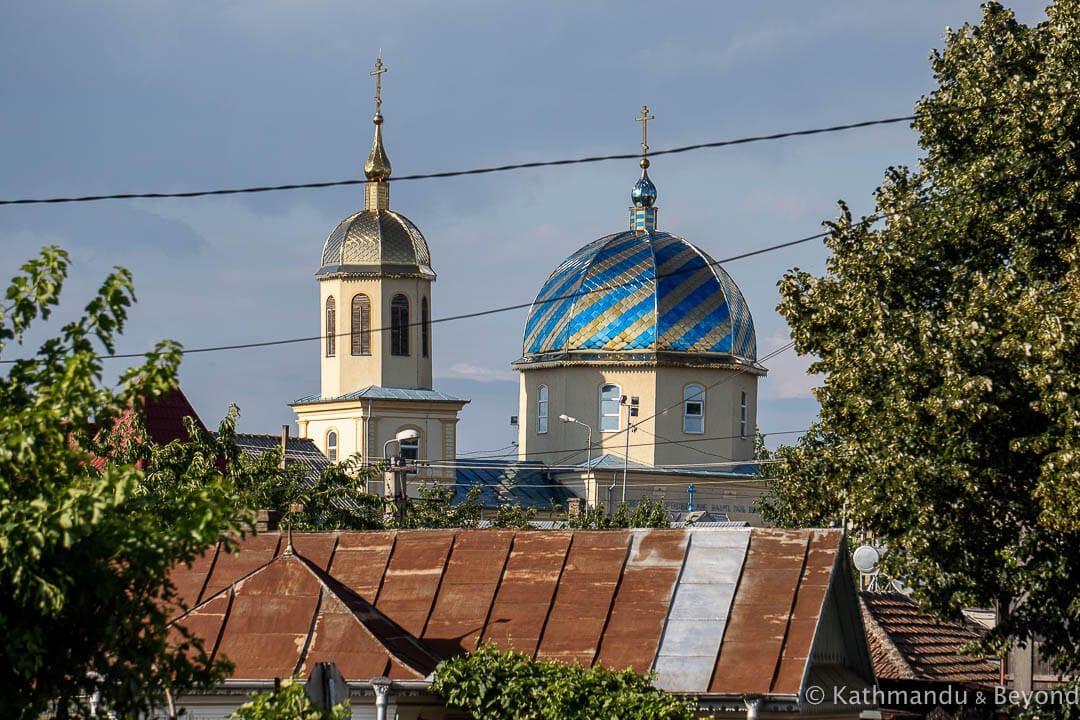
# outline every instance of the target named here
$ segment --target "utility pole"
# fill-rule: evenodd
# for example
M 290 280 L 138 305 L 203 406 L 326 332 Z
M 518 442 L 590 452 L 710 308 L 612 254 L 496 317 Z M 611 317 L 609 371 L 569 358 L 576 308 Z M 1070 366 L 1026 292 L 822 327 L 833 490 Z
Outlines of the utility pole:
M 620 396 L 620 404 L 627 408 L 626 444 L 625 445 L 622 491 L 622 498 L 621 502 L 625 503 L 627 498 L 627 483 L 629 452 L 629 442 L 631 430 L 635 430 L 632 424 L 631 418 L 639 415 L 639 396 L 631 396 L 628 403 L 626 395 Z

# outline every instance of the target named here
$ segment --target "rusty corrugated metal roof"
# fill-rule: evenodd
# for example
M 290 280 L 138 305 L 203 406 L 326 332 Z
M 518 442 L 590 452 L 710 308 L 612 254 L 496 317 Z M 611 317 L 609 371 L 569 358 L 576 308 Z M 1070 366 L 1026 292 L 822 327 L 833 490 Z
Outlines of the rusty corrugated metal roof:
M 655 670 L 660 688 L 709 696 L 754 693 L 788 697 L 800 694 L 831 584 L 851 582 L 834 571 L 843 536 L 837 531 L 690 528 L 666 530 L 567 531 L 459 530 L 294 534 L 292 553 L 285 553 L 286 540 L 276 533 L 246 538 L 235 555 L 219 550 L 174 573 L 173 580 L 184 599 L 197 607 L 178 620 L 237 664 L 236 677 L 266 679 L 305 671 L 318 661 L 336 661 L 347 679 L 365 679 L 381 672 L 396 677 L 424 678 L 438 660 L 473 650 L 480 638 L 537 657 L 644 672 Z M 853 603 L 850 614 L 860 622 Z

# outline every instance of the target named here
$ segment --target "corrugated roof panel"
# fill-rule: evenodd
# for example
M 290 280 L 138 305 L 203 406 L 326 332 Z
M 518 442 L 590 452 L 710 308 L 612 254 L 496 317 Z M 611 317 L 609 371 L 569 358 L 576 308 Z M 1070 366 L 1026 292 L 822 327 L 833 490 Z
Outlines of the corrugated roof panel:
M 395 540 L 396 534 L 392 532 L 371 532 L 353 533 L 338 533 L 338 543 L 328 571 L 334 577 L 373 605 L 379 592 Z
M 708 688 L 709 692 L 728 693 L 768 693 L 775 677 L 797 587 L 802 574 L 808 539 L 807 532 L 770 530 L 766 534 L 753 530 L 740 584 L 732 604 L 728 627 Z
M 373 637 L 358 631 L 356 620 L 342 604 L 330 602 L 321 609 L 313 629 L 311 645 L 299 674 L 307 677 L 319 662 L 334 662 L 346 680 L 362 680 L 381 675 L 388 675 L 394 664 Z M 414 673 L 406 673 L 405 677 L 416 678 Z
M 483 635 L 485 639 L 505 649 L 511 647 L 533 656 L 536 652 L 540 638 L 563 567 L 572 536 L 571 532 L 556 532 L 531 534 L 524 532 L 516 535 Z
M 703 692 L 707 690 L 731 611 L 731 604 L 742 570 L 752 532 L 748 530 L 691 530 L 684 566 L 677 585 L 654 666 L 658 686 L 670 691 Z
M 454 536 L 453 531 L 423 531 L 414 533 L 399 533 L 384 576 L 382 587 L 374 603 L 376 607 L 413 636 L 420 637 L 431 611 L 438 586 L 443 574 Z
M 237 551 L 233 553 L 218 550 L 217 557 L 199 602 L 213 596 L 232 583 L 272 560 L 279 551 L 280 534 L 263 534 L 261 535 L 250 535 L 238 543 Z
M 514 532 L 491 530 L 482 535 L 461 533 L 456 537 L 448 564 L 423 637 L 424 641 L 436 652 L 448 656 L 474 650 L 484 628 L 484 621 L 492 605 L 514 537 Z
M 839 537 L 826 533 L 820 533 L 811 536 L 781 654 L 779 666 L 771 687 L 771 692 L 785 694 L 796 694 L 800 691 L 803 678 L 828 587 L 830 583 L 839 545 Z
M 605 667 L 618 670 L 630 668 L 639 673 L 649 673 L 654 661 L 670 603 L 684 559 L 688 538 L 688 534 L 646 530 L 636 530 L 631 533 L 631 548 L 613 604 L 609 619 L 595 661 Z
M 538 651 L 537 656 L 556 659 L 569 663 L 579 662 L 587 667 L 592 663 L 611 609 L 611 604 L 626 560 L 631 538 L 629 531 L 579 532 L 574 535 L 556 594 Z
M 223 593 L 188 614 L 183 618 L 183 626 L 194 635 L 203 640 L 203 650 L 212 657 L 216 656 L 216 646 L 220 633 L 221 628 L 229 609 L 230 597 L 229 593 Z M 183 642 L 179 632 L 173 631 L 173 639 L 178 642 Z
M 288 677 L 296 671 L 319 603 L 321 588 L 311 575 L 297 563 L 275 562 L 238 584 L 219 651 L 236 665 L 233 678 Z
M 185 567 L 183 572 L 171 572 L 170 579 L 174 585 L 177 595 L 177 599 L 181 607 L 189 609 L 200 602 L 203 588 L 205 584 L 220 550 L 219 546 L 216 546 L 194 560 L 189 568 Z
M 292 537 L 292 543 L 296 553 L 302 555 L 311 562 L 324 571 L 328 569 L 337 543 L 337 538 L 334 534 L 326 533 L 295 533 Z

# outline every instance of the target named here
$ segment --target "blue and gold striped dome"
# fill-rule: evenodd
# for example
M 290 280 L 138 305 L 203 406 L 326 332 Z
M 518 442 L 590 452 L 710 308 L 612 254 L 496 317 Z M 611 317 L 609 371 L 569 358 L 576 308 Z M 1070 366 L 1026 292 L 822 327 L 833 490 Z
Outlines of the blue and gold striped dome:
M 732 278 L 708 255 L 680 237 L 654 230 L 632 230 L 603 237 L 580 249 L 558 266 L 544 285 L 531 307 L 524 335 L 524 362 L 537 361 L 560 356 L 598 356 L 610 353 L 687 353 L 704 355 L 708 359 L 756 362 L 756 337 L 752 318 L 745 300 Z

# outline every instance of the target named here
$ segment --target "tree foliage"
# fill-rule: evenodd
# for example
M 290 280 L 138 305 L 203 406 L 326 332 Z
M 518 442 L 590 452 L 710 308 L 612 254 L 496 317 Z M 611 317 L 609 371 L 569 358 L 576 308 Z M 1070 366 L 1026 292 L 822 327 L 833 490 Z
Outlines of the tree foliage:
M 637 504 L 632 506 L 626 502 L 621 502 L 617 505 L 614 513 L 608 515 L 603 507 L 587 508 L 578 513 L 568 515 L 567 521 L 569 526 L 576 529 L 595 529 L 599 530 L 633 528 L 670 528 L 669 512 L 663 501 L 654 501 L 644 496 Z
M 828 228 L 831 254 L 823 277 L 792 269 L 781 281 L 781 312 L 790 324 L 798 352 L 818 356 L 811 369 L 824 377 L 816 393 L 822 407 L 815 429 L 795 447 L 785 450 L 777 490 L 765 511 L 785 523 L 827 523 L 836 519 L 846 496 L 849 518 L 889 544 L 886 571 L 907 576 L 925 606 L 954 616 L 964 606 L 997 606 L 1003 619 L 989 641 L 1041 634 L 1045 649 L 1063 672 L 1080 670 L 1080 606 L 1075 591 L 1080 578 L 1080 258 L 1080 1 L 1060 0 L 1047 8 L 1048 20 L 1029 28 L 997 3 L 986 3 L 980 23 L 947 32 L 944 49 L 930 58 L 938 87 L 918 103 L 916 127 L 925 154 L 916 169 L 890 168 L 876 194 L 876 216 L 856 220 L 846 206 Z
M 668 694 L 652 686 L 649 678 L 629 670 L 613 671 L 597 666 L 590 668 L 550 661 L 533 660 L 530 656 L 509 651 L 501 652 L 492 644 L 483 644 L 474 653 L 444 661 L 435 670 L 432 687 L 451 706 L 463 709 L 475 720 L 688 720 L 696 717 L 694 700 Z
M 217 473 L 224 475 L 233 491 L 232 503 L 239 515 L 249 520 L 259 510 L 270 510 L 288 521 L 294 530 L 309 531 L 340 529 L 362 530 L 383 528 L 384 503 L 380 497 L 365 493 L 365 487 L 370 471 L 360 468 L 353 459 L 332 465 L 316 475 L 300 464 L 288 464 L 281 468 L 281 452 L 277 449 L 256 455 L 245 452 L 236 443 L 236 426 L 240 411 L 232 405 L 215 434 L 208 433 L 190 418 L 185 420 L 189 439 L 158 446 L 148 442 L 136 443 L 137 455 L 147 469 L 141 490 L 166 520 L 170 517 L 175 492 L 213 482 Z
M 116 390 L 103 386 L 101 351 L 112 353 L 134 297 L 130 273 L 120 268 L 108 276 L 81 316 L 63 326 L 57 336 L 44 342 L 33 357 L 15 360 L 0 381 L 0 588 L 0 717 L 35 718 L 48 708 L 58 717 L 89 716 L 91 701 L 120 717 L 130 717 L 160 701 L 167 686 L 180 690 L 217 681 L 223 667 L 210 665 L 199 643 L 178 631 L 171 636 L 167 624 L 177 600 L 167 575 L 175 563 L 190 561 L 217 542 L 224 531 L 235 530 L 230 482 L 216 473 L 210 481 L 176 490 L 169 523 L 139 495 L 143 474 L 135 464 L 118 459 L 107 463 L 95 451 L 100 445 L 99 429 L 119 428 L 151 398 L 175 387 L 180 348 L 172 342 L 161 342 L 140 365 L 123 372 Z M 52 246 L 24 265 L 8 287 L 0 313 L 0 354 L 13 342 L 19 346 L 34 321 L 47 319 L 59 300 L 69 261 L 67 253 Z
M 344 720 L 351 716 L 347 700 L 329 711 L 323 711 L 309 698 L 301 678 L 290 678 L 282 681 L 280 690 L 253 694 L 250 700 L 238 708 L 231 716 L 237 720 Z

